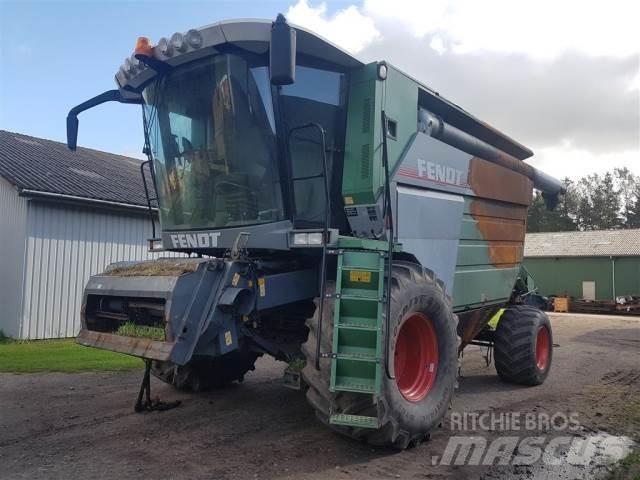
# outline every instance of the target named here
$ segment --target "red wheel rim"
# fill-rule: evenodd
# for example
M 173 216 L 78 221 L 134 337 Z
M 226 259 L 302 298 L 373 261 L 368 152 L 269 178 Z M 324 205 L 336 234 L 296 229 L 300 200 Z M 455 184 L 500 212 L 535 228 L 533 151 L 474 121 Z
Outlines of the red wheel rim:
M 412 402 L 417 402 L 425 398 L 433 386 L 437 375 L 438 363 L 439 358 L 436 331 L 430 319 L 420 312 L 415 312 L 408 315 L 402 324 L 396 340 L 394 355 L 394 370 L 396 382 L 399 390 L 405 399 Z
M 550 348 L 551 348 L 550 341 L 550 336 L 548 328 L 546 326 L 542 326 L 538 331 L 536 339 L 536 365 L 539 370 L 543 371 L 547 368 L 549 360 Z

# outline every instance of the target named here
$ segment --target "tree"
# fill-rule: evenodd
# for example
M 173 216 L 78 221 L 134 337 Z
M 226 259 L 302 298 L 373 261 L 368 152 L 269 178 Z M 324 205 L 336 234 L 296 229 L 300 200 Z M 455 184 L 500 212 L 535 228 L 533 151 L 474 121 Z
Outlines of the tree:
M 636 176 L 636 182 L 631 195 L 631 199 L 629 202 L 629 207 L 626 212 L 626 228 L 640 228 L 640 179 Z
M 618 191 L 621 205 L 621 214 L 623 219 L 622 228 L 637 228 L 637 215 L 640 190 L 640 178 L 632 174 L 626 166 L 622 168 L 615 168 L 613 173 L 617 191 Z
M 532 232 L 561 231 L 572 231 L 577 230 L 576 217 L 577 200 L 575 183 L 566 177 L 563 181 L 566 191 L 566 195 L 560 196 L 558 204 L 554 210 L 548 210 L 544 201 L 543 195 L 539 192 L 534 192 L 533 202 L 529 209 L 528 224 L 527 231 Z
M 640 176 L 633 175 L 627 167 L 622 167 L 603 174 L 593 174 L 583 177 L 575 182 L 567 178 L 563 180 L 567 193 L 561 197 L 555 211 L 547 211 L 542 196 L 539 192 L 535 192 L 528 218 L 527 231 L 533 232 L 612 229 L 621 228 L 640 228 Z

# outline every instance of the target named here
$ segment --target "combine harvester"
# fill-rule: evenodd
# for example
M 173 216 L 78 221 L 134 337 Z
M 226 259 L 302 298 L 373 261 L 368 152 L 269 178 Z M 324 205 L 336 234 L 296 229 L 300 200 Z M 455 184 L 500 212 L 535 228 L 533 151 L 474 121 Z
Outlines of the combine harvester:
M 228 21 L 160 39 L 156 46 L 143 36 L 116 75 L 117 87 L 72 109 L 67 119 L 68 148 L 76 149 L 79 112 L 108 101 L 143 105 L 146 163 L 150 215 L 153 223 L 156 203 L 160 221 L 159 234 L 150 240 L 150 250 L 185 253 L 190 257 L 111 265 L 87 282 L 82 310 L 81 344 L 143 357 L 147 366 L 136 409 L 151 408 L 149 373 L 181 389 L 205 389 L 241 380 L 263 353 L 301 368 L 303 390 L 322 421 L 340 433 L 376 444 L 404 448 L 425 438 L 442 421 L 455 390 L 460 352 L 472 342 L 494 347 L 497 372 L 504 380 L 527 385 L 542 384 L 552 364 L 552 331 L 546 314 L 526 304 L 529 293 L 520 273 L 527 213 L 534 188 L 541 190 L 551 208 L 563 192 L 561 183 L 523 162 L 532 152 L 386 62 L 365 64 L 315 34 L 289 25 L 281 15 L 276 21 Z M 506 309 L 495 332 L 486 325 L 501 307 Z M 287 371 L 295 382 L 295 368 Z

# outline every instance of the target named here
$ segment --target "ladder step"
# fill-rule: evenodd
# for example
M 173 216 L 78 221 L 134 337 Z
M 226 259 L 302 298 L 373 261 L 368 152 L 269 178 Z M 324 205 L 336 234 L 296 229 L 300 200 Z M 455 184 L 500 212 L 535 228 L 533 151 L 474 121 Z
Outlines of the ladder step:
M 344 299 L 350 299 L 365 300 L 378 301 L 380 297 L 377 290 L 359 289 L 347 288 L 343 288 L 340 294 L 339 298 Z
M 380 427 L 380 423 L 377 417 L 362 416 L 358 415 L 340 414 L 335 414 L 330 416 L 330 424 L 337 425 L 341 425 L 354 427 L 359 428 L 370 428 L 375 429 Z
M 348 265 L 350 266 L 344 266 L 344 265 L 340 267 L 341 272 L 342 271 L 361 271 L 368 272 L 379 273 L 384 271 L 384 269 L 369 267 L 363 267 Z
M 341 322 L 337 326 L 337 328 L 345 330 L 373 331 L 377 331 L 379 329 L 374 325 L 369 324 L 371 323 L 364 323 L 361 318 L 361 323 L 358 323 L 351 321 L 344 322 L 344 317 Z
M 376 354 L 358 353 L 337 353 L 334 358 L 339 359 L 359 361 L 370 362 L 377 362 L 381 360 L 374 355 Z
M 375 384 L 373 380 L 366 383 L 343 379 L 339 377 L 337 378 L 334 390 L 337 391 L 344 391 L 356 393 L 360 393 L 375 394 L 376 392 Z

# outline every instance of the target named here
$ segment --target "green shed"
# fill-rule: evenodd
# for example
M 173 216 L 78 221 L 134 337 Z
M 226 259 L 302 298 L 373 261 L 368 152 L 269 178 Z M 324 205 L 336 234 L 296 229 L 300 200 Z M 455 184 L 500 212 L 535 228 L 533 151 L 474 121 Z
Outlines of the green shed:
M 566 295 L 593 300 L 614 300 L 616 296 L 633 295 L 640 295 L 640 229 L 625 229 L 613 230 L 567 232 L 530 233 L 526 235 L 524 253 L 524 264 L 532 275 L 541 295 Z

